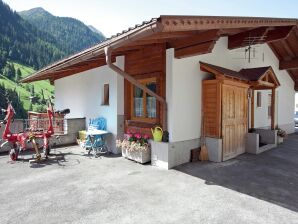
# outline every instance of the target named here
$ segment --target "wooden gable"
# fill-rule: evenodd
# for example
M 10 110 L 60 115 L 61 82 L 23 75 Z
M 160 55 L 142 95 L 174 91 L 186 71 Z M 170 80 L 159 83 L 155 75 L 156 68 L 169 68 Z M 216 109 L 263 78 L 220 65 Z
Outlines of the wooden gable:
M 209 64 L 204 62 L 200 62 L 200 68 L 202 71 L 209 72 L 215 75 L 216 79 L 226 79 L 233 80 L 246 83 L 250 85 L 251 88 L 256 89 L 271 89 L 276 88 L 281 85 L 280 84 L 271 66 L 267 67 L 251 68 L 247 69 L 243 69 L 238 72 L 229 69 L 214 65 Z

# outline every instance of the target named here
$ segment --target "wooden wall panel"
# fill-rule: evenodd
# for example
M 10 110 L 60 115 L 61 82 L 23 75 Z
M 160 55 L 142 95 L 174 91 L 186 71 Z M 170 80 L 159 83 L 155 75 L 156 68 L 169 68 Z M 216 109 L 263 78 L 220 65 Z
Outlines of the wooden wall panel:
M 205 80 L 204 82 L 203 80 L 202 99 L 202 111 L 204 119 L 205 133 L 206 136 L 220 138 L 221 134 L 221 110 L 220 101 L 221 99 L 220 94 L 221 96 L 220 86 L 217 81 L 218 80 Z
M 137 51 L 130 52 L 125 55 L 125 71 L 129 74 L 133 76 L 137 79 L 148 78 L 148 77 L 157 76 L 157 83 L 158 81 L 157 91 L 160 96 L 165 97 L 166 91 L 166 80 L 165 76 L 166 60 L 166 48 L 165 44 L 153 44 L 155 45 L 144 46 L 141 50 Z M 129 82 L 125 80 L 124 92 L 125 94 L 124 100 L 125 110 L 125 131 L 132 130 L 144 133 L 151 133 L 150 128 L 155 125 L 159 125 L 161 126 L 164 114 L 163 113 L 163 108 L 159 102 L 157 108 L 157 120 L 155 124 L 150 123 L 138 122 L 137 121 L 131 122 L 131 90 L 132 86 Z

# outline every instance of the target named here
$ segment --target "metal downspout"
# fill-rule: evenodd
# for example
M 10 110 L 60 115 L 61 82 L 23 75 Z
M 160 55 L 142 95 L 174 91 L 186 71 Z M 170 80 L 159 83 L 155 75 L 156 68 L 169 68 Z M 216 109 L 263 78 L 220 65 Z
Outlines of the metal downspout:
M 144 85 L 140 83 L 134 78 L 130 75 L 115 65 L 111 62 L 112 48 L 110 47 L 105 47 L 106 62 L 108 67 L 114 71 L 125 79 L 132 84 L 143 90 L 143 91 L 151 96 L 156 98 L 158 101 L 162 103 L 164 114 L 162 123 L 163 129 L 167 130 L 167 103 L 165 99 L 154 92 L 152 91 Z

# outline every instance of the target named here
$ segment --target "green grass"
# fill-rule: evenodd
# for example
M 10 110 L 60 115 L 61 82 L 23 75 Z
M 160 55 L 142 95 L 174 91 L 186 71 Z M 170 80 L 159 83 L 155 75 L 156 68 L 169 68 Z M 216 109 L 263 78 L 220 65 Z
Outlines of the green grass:
M 45 97 L 47 98 L 53 95 L 54 90 L 54 86 L 50 84 L 51 83 L 47 80 L 43 80 L 41 81 L 33 82 L 32 85 L 34 85 L 35 91 L 36 93 L 40 93 L 41 95 L 41 89 L 45 90 L 44 91 Z M 33 74 L 35 71 L 33 68 L 13 62 L 14 66 L 17 70 L 18 67 L 20 69 L 22 74 L 22 78 L 24 78 L 28 76 L 29 75 Z
M 29 110 L 30 105 L 30 101 L 29 98 L 31 94 L 26 88 L 26 86 L 34 85 L 35 95 L 38 95 L 40 99 L 41 97 L 42 99 L 42 88 L 46 99 L 50 97 L 54 94 L 54 86 L 50 84 L 49 80 L 44 80 L 35 82 L 28 84 L 18 84 L 13 81 L 8 79 L 2 75 L 0 73 L 0 83 L 3 83 L 5 86 L 5 88 L 14 90 L 15 89 L 20 95 L 21 101 L 23 102 L 24 108 L 25 110 Z M 15 62 L 11 62 L 13 63 L 16 70 L 19 68 L 22 74 L 22 78 L 24 78 L 34 73 L 36 71 L 32 68 Z M 36 106 L 38 105 L 33 105 L 33 110 Z
M 13 63 L 16 70 L 19 68 L 20 69 L 22 74 L 22 78 L 24 78 L 29 75 L 33 74 L 35 71 L 33 68 L 14 62 L 11 62 Z
M 21 101 L 23 102 L 24 108 L 25 110 L 29 110 L 30 104 L 29 98 L 30 94 L 23 86 L 19 85 L 18 85 L 14 82 L 8 79 L 2 75 L 0 75 L 0 81 L 1 85 L 2 83 L 4 84 L 6 89 L 16 89 L 16 90 L 20 95 Z

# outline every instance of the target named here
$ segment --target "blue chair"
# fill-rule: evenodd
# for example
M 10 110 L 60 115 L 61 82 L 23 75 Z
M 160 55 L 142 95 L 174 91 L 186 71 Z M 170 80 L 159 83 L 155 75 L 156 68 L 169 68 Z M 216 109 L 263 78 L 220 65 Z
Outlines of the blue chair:
M 106 153 L 108 152 L 108 148 L 105 143 L 105 141 L 102 135 L 87 135 L 86 143 L 85 144 L 85 148 L 90 151 L 88 151 L 88 154 L 92 154 L 90 153 L 93 152 L 93 155 L 97 157 L 98 153 Z M 105 118 L 101 117 L 93 119 L 90 119 L 88 129 L 88 131 L 97 130 L 106 130 L 107 128 L 107 122 Z

